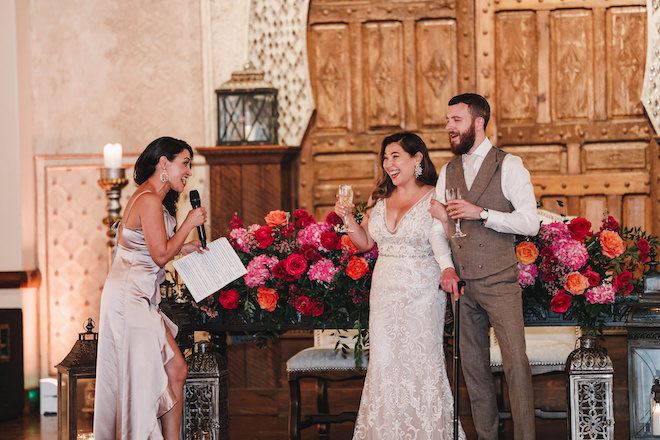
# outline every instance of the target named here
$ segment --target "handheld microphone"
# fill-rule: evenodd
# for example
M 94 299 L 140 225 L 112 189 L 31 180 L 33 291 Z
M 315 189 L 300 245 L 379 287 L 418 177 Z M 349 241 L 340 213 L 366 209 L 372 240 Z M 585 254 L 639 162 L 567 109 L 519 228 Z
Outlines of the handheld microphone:
M 191 190 L 189 194 L 190 202 L 193 209 L 201 207 L 201 202 L 198 190 Z M 201 242 L 202 248 L 206 248 L 206 237 L 205 230 L 203 225 L 199 225 L 197 228 L 198 235 Z

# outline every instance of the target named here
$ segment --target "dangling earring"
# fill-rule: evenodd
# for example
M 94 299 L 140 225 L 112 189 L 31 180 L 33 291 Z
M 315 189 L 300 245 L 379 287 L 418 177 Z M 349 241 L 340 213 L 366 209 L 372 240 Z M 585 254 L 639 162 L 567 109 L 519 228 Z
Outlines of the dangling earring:
M 163 168 L 160 174 L 160 181 L 164 183 L 168 181 L 168 175 L 165 169 L 166 168 Z
M 421 163 L 417 163 L 414 169 L 414 175 L 417 179 L 418 178 L 422 175 L 422 168 Z

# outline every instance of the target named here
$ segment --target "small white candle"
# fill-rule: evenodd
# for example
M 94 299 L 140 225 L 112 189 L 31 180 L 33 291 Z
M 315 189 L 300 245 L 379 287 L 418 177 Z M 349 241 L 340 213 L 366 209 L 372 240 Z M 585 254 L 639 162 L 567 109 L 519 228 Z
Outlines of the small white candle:
M 118 144 L 106 144 L 104 147 L 104 167 L 112 169 L 121 168 L 122 158 L 122 148 L 121 144 L 117 143 Z
M 652 407 L 651 425 L 652 431 L 652 435 L 656 436 L 660 435 L 660 404 L 654 404 Z

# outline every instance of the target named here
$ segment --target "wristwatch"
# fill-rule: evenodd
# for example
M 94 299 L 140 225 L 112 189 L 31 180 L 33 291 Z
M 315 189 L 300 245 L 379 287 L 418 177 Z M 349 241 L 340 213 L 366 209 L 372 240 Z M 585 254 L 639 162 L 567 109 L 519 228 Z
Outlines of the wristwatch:
M 486 222 L 489 216 L 489 212 L 487 208 L 483 208 L 479 215 L 481 222 L 484 223 Z

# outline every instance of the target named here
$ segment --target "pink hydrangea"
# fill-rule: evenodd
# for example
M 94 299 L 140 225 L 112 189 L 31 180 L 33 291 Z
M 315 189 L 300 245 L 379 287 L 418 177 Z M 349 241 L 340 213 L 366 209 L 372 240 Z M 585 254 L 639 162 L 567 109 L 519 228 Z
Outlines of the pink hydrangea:
M 600 285 L 585 291 L 585 296 L 588 301 L 592 304 L 601 304 L 612 303 L 615 301 L 616 291 L 611 283 L 604 283 Z
M 335 275 L 339 269 L 335 267 L 331 260 L 325 258 L 321 258 L 318 262 L 310 266 L 308 271 L 308 275 L 309 279 L 315 281 L 328 283 L 332 281 Z
M 258 255 L 251 260 L 247 267 L 247 273 L 244 277 L 245 282 L 248 287 L 253 287 L 262 286 L 266 280 L 272 278 L 272 274 L 270 270 L 278 261 L 277 257 L 270 257 L 266 255 Z
M 320 249 L 320 238 L 323 232 L 333 230 L 333 226 L 331 224 L 324 222 L 318 223 L 312 223 L 307 226 L 303 229 L 298 232 L 297 237 L 297 244 L 301 247 L 306 244 L 310 245 L 317 249 Z
M 236 249 L 236 247 L 244 252 L 249 252 L 249 248 L 248 243 L 249 242 L 248 235 L 248 231 L 243 228 L 236 228 L 231 230 L 229 236 Z
M 519 274 L 519 283 L 521 287 L 524 287 L 534 285 L 536 278 L 538 274 L 537 267 L 533 264 L 527 265 L 523 265 L 518 262 Z
M 551 243 L 567 239 L 571 239 L 570 230 L 569 232 L 568 227 L 565 223 L 559 222 L 554 222 L 546 225 L 542 225 L 539 231 L 539 237 L 543 242 L 547 243 Z
M 574 271 L 581 269 L 588 262 L 589 255 L 584 243 L 580 242 L 569 237 L 568 239 L 558 241 L 553 247 L 553 251 L 556 258 L 564 265 Z

